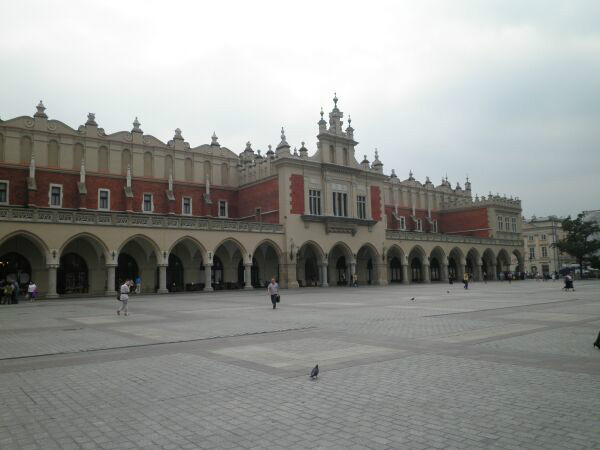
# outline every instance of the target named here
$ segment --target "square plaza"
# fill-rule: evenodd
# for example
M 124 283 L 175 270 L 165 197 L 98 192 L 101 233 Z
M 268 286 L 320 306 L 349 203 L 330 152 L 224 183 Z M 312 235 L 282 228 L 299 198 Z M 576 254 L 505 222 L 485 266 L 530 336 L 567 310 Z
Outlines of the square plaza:
M 600 352 L 591 346 L 600 329 L 599 283 L 577 282 L 575 292 L 563 292 L 558 281 L 474 282 L 467 291 L 459 284 L 435 283 L 429 285 L 283 290 L 281 305 L 274 311 L 264 290 L 132 296 L 129 317 L 116 316 L 117 301 L 109 298 L 64 299 L 0 307 L 0 328 L 0 448 L 20 450 L 89 449 L 600 449 Z M 310 369 L 318 363 L 322 371 L 317 381 L 309 380 Z

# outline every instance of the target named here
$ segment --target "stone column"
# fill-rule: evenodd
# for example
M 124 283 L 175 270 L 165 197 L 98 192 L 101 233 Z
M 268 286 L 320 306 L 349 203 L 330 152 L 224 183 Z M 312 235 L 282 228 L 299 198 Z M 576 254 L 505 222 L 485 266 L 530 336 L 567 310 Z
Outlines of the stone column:
M 347 279 L 348 285 L 352 286 L 353 282 L 354 275 L 356 274 L 356 262 L 354 259 L 350 264 L 350 276 L 348 280 Z M 367 280 L 357 280 L 364 283 Z
M 212 286 L 212 264 L 206 264 L 204 265 L 205 273 L 205 284 L 203 290 L 204 291 L 209 292 L 214 290 Z
M 326 263 L 321 263 L 319 265 L 321 272 L 321 287 L 328 287 L 328 264 Z
M 481 281 L 483 280 L 482 275 L 483 271 L 482 266 L 481 264 L 477 264 L 475 267 L 475 272 L 474 277 L 476 281 Z
M 165 294 L 169 292 L 166 285 L 166 277 L 167 265 L 158 265 L 159 269 L 159 288 L 157 292 L 159 294 Z
M 408 285 L 410 283 L 409 276 L 408 267 L 408 263 L 407 265 L 405 260 L 404 262 L 401 266 L 402 270 L 402 284 Z
M 114 265 L 108 265 L 106 266 L 107 274 L 107 284 L 105 294 L 107 296 L 116 296 L 115 283 L 115 278 L 116 266 Z
M 244 289 L 248 290 L 253 288 L 251 281 L 251 271 L 252 263 L 244 263 L 244 280 L 245 282 Z
M 490 280 L 495 281 L 497 280 L 497 266 L 496 264 L 492 264 L 491 267 L 491 272 L 489 275 Z
M 375 264 L 374 267 L 375 267 L 377 272 L 376 275 L 376 279 L 374 284 L 383 286 L 388 285 L 388 281 L 387 266 L 384 262 L 380 264 Z
M 442 262 L 440 266 L 441 272 L 441 281 L 443 281 L 447 282 L 448 280 L 448 261 L 447 260 Z
M 422 267 L 423 269 L 423 282 L 427 284 L 431 282 L 431 276 L 430 267 L 429 263 L 423 263 Z
M 57 289 L 57 271 L 58 265 L 47 265 L 48 277 L 48 288 L 46 298 L 58 298 Z

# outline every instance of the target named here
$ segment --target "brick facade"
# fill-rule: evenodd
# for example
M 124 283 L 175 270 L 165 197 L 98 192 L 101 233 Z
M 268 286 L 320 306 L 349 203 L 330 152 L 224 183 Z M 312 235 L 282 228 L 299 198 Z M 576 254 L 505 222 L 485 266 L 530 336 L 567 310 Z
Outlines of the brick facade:
M 238 203 L 239 217 L 245 220 L 249 220 L 253 221 L 258 220 L 270 223 L 278 223 L 279 219 L 279 202 L 278 179 L 275 177 L 238 190 Z M 260 208 L 261 212 L 260 219 L 256 214 L 256 208 Z
M 382 218 L 381 211 L 381 189 L 377 186 L 370 186 L 371 200 L 371 215 L 373 219 L 379 222 Z
M 490 226 L 488 222 L 488 208 L 472 209 L 455 211 L 443 212 L 439 213 L 439 231 L 443 233 L 453 233 L 467 236 L 482 237 L 490 237 L 491 233 Z
M 295 174 L 290 176 L 290 185 L 291 207 L 291 214 L 304 214 L 305 210 L 304 187 L 304 176 Z

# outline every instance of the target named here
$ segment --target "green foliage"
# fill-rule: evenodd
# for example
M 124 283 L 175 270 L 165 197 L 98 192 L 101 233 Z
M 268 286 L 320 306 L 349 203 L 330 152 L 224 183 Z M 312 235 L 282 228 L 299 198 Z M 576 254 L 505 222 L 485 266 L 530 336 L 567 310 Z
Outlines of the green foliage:
M 567 253 L 577 259 L 579 263 L 581 272 L 584 260 L 591 260 L 595 258 L 594 253 L 600 250 L 600 240 L 590 238 L 593 234 L 600 233 L 600 226 L 596 223 L 592 221 L 584 221 L 584 213 L 579 213 L 576 219 L 571 219 L 570 216 L 563 220 L 562 225 L 563 230 L 567 233 L 566 237 L 553 245 L 561 251 Z

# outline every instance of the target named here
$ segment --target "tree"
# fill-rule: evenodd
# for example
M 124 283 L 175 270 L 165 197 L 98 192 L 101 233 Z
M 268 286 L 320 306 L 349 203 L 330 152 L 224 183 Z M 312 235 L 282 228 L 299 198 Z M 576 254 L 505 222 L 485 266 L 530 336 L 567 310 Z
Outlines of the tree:
M 600 233 L 600 227 L 596 222 L 584 220 L 584 214 L 580 213 L 575 220 L 569 216 L 562 221 L 562 228 L 567 234 L 565 238 L 560 240 L 553 245 L 563 252 L 567 253 L 575 258 L 578 262 L 580 269 L 580 275 L 583 276 L 583 266 L 584 260 L 594 257 L 594 253 L 600 250 L 600 240 L 590 238 L 593 234 Z

